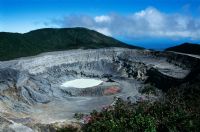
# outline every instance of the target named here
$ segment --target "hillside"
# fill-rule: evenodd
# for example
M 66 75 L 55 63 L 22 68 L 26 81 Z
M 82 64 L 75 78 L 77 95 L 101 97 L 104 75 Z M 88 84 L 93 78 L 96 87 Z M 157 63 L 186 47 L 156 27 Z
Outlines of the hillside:
M 14 33 L 0 32 L 0 60 L 8 60 L 20 57 L 35 55 L 43 52 L 56 51 L 74 49 L 92 49 L 110 47 L 116 47 L 135 48 L 139 48 L 139 47 L 128 45 L 113 38 L 106 36 L 95 31 L 84 28 L 63 28 L 59 29 L 47 28 L 46 29 L 42 29 L 31 31 L 27 33 L 22 34 L 18 33 Z
M 200 55 L 200 45 L 199 44 L 185 43 L 180 45 L 172 47 L 166 49 L 166 51 L 172 51 L 179 52 L 183 53 L 192 54 Z

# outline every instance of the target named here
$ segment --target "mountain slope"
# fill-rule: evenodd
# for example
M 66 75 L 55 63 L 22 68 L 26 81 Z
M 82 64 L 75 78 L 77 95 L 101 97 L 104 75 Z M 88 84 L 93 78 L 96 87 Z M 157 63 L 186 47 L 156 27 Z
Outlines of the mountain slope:
M 112 38 L 99 33 L 93 30 L 91 30 L 84 28 L 65 28 L 57 29 L 48 28 L 44 29 L 41 29 L 22 34 L 16 33 L 12 33 L 0 32 L 0 60 L 7 60 L 16 58 L 21 57 L 35 55 L 43 52 L 56 51 L 62 50 L 77 49 L 81 48 L 82 49 L 104 48 L 109 47 L 114 47 L 135 48 L 141 48 L 134 46 L 128 45 L 124 43 Z
M 192 54 L 200 55 L 200 45 L 199 44 L 185 43 L 180 45 L 172 47 L 166 49 L 166 51 L 172 51 L 179 52 L 183 53 Z

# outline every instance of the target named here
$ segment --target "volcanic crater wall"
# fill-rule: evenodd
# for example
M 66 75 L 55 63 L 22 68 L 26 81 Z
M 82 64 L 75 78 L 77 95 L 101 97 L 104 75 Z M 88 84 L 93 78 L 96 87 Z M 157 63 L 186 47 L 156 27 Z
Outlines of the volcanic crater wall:
M 66 98 L 72 95 L 59 87 L 65 81 L 70 80 L 76 78 L 86 77 L 103 79 L 116 78 L 130 78 L 138 80 L 144 83 L 148 78 L 148 74 L 147 74 L 150 69 L 156 69 L 160 76 L 165 76 L 178 79 L 183 78 L 188 74 L 189 70 L 173 64 L 168 61 L 169 58 L 157 55 L 156 56 L 154 52 L 146 50 L 139 50 L 120 48 L 109 48 L 111 49 L 81 50 L 76 50 L 57 52 L 46 53 L 38 55 L 38 56 L 22 58 L 15 60 L 0 62 L 0 100 L 7 103 L 8 107 L 18 111 L 28 111 L 30 105 L 40 103 L 46 103 L 50 102 L 56 98 Z

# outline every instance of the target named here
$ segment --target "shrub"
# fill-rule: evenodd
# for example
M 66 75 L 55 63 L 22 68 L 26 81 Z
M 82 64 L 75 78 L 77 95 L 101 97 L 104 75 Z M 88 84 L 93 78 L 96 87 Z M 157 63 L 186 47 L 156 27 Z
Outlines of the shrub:
M 79 131 L 78 128 L 77 128 L 73 126 L 66 126 L 68 127 L 61 128 L 56 131 L 59 132 L 78 132 Z
M 74 116 L 75 119 L 79 120 L 83 118 L 84 114 L 82 113 L 75 113 Z
M 156 90 L 157 88 L 151 84 L 147 84 L 141 89 L 141 93 L 144 94 L 151 94 L 156 95 Z
M 93 112 L 89 115 L 91 115 L 91 119 L 90 122 L 89 122 L 83 126 L 83 130 L 87 132 L 99 132 L 103 131 L 114 132 L 133 131 L 149 131 L 153 132 L 156 131 L 156 123 L 154 118 L 146 114 L 142 114 L 139 110 L 141 108 L 137 107 L 139 108 L 132 107 L 130 103 L 122 100 L 120 99 L 119 98 L 117 102 L 116 102 L 115 106 L 104 109 L 100 112 Z
M 131 103 L 129 100 L 125 101 L 119 98 L 116 102 L 114 106 L 110 106 L 103 108 L 100 112 L 94 111 L 88 115 L 77 114 L 76 117 L 83 117 L 84 123 L 82 127 L 82 131 L 87 132 L 103 132 L 101 131 L 110 132 L 129 132 L 133 131 L 138 132 L 167 132 L 171 131 L 176 132 L 198 132 L 200 129 L 200 107 L 196 104 L 199 104 L 200 96 L 199 98 L 200 93 L 199 86 L 187 85 L 181 88 L 173 88 L 169 89 L 162 101 L 157 101 L 153 102 L 147 101 L 142 101 L 135 103 Z
M 199 113 L 193 113 L 187 109 L 186 108 L 182 103 L 178 102 L 174 103 L 174 104 L 168 100 L 161 102 L 157 101 L 153 103 L 146 101 L 134 103 L 131 103 L 127 101 L 123 101 L 122 99 L 118 99 L 115 105 L 111 107 L 111 106 L 99 112 L 92 112 L 90 115 L 90 121 L 83 125 L 83 131 L 88 132 L 99 132 L 103 131 L 114 132 L 123 132 L 132 131 L 141 132 L 172 131 L 198 131 L 200 127 L 200 117 Z

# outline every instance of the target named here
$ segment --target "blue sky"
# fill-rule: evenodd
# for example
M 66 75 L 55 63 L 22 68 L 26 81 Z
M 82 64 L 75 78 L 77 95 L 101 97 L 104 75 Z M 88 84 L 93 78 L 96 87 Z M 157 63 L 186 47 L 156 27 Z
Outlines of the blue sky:
M 0 31 L 24 33 L 34 29 L 50 27 L 58 28 L 67 27 L 73 27 L 80 26 L 96 30 L 106 35 L 111 36 L 131 44 L 135 44 L 149 48 L 159 49 L 185 42 L 189 42 L 200 43 L 200 0 L 0 0 Z

